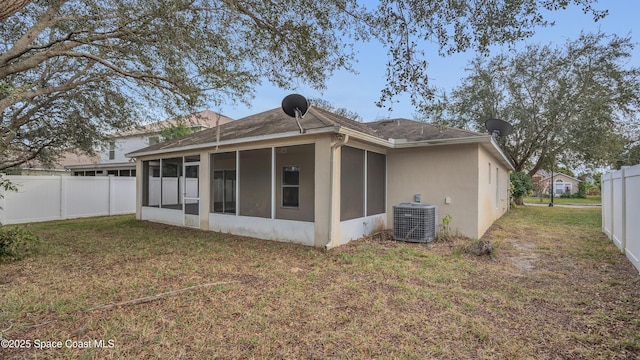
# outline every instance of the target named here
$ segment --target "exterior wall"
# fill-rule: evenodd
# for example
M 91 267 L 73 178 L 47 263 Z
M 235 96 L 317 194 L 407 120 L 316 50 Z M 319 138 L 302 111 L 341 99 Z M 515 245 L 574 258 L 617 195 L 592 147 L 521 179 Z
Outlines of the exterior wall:
M 477 238 L 481 237 L 492 224 L 496 220 L 508 211 L 510 184 L 509 170 L 505 167 L 483 147 L 479 145 L 478 150 L 478 221 Z
M 389 227 L 393 227 L 393 206 L 405 202 L 414 202 L 414 194 L 421 194 L 421 202 L 437 206 L 438 219 L 435 223 L 440 224 L 443 216 L 450 215 L 452 219 L 451 225 L 453 229 L 457 229 L 463 234 L 469 237 L 476 238 L 480 237 L 478 218 L 478 144 L 454 145 L 390 150 L 387 155 L 387 223 Z
M 504 213 L 508 205 L 508 171 L 487 151 L 477 144 L 448 145 L 389 150 L 381 147 L 348 140 L 346 136 L 340 139 L 334 134 L 316 135 L 303 135 L 286 140 L 277 140 L 207 149 L 203 151 L 176 152 L 159 156 L 144 156 L 138 158 L 138 204 L 142 204 L 142 161 L 163 158 L 200 154 L 200 228 L 256 237 L 264 239 L 303 243 L 307 245 L 333 247 L 393 225 L 393 206 L 403 202 L 413 202 L 415 194 L 422 194 L 422 202 L 437 205 L 440 224 L 442 216 L 451 215 L 452 227 L 468 237 L 479 238 L 493 221 Z M 342 151 L 345 145 L 386 155 L 386 205 L 384 213 L 359 217 L 344 221 L 340 221 Z M 241 206 L 239 215 L 211 213 L 211 154 L 240 151 L 238 178 L 238 190 L 242 201 L 243 187 L 254 187 L 246 172 L 264 165 L 270 175 L 268 179 L 269 188 L 261 190 L 270 200 L 270 217 L 243 216 Z M 301 179 L 301 185 L 313 182 L 312 193 L 312 211 L 311 216 L 306 208 L 298 218 L 278 209 L 281 196 L 279 189 L 280 168 L 292 162 L 312 162 L 312 178 Z M 184 216 L 171 212 L 161 214 L 138 205 L 137 218 L 172 223 L 179 225 L 184 224 Z M 271 155 L 261 160 L 265 164 L 254 161 L 244 165 L 242 151 L 263 149 Z M 298 144 L 311 151 L 291 152 L 291 158 L 277 156 L 277 149 L 283 147 L 295 148 Z M 496 166 L 498 171 L 497 183 L 488 184 L 489 172 L 494 178 Z M 492 171 L 488 170 L 488 162 L 492 162 Z M 481 183 L 483 176 L 487 183 Z
M 163 208 L 145 207 L 141 207 L 140 220 L 145 220 L 179 226 L 184 226 L 184 218 L 183 211 L 181 210 Z
M 387 216 L 385 212 L 384 214 L 373 215 L 340 222 L 340 246 L 349 242 L 379 231 L 383 230 L 387 228 Z
M 142 156 L 137 158 L 137 171 L 136 218 L 182 226 L 184 222 L 184 216 L 180 210 L 160 209 L 142 206 L 144 195 L 142 161 L 173 158 L 200 154 L 200 229 L 216 230 L 271 240 L 294 242 L 319 247 L 325 246 L 329 242 L 330 234 L 331 201 L 329 195 L 331 172 L 330 160 L 332 137 L 328 134 L 313 136 L 305 135 L 287 140 L 269 141 L 207 149 L 199 152 L 186 151 L 163 154 L 155 156 Z M 277 209 L 268 217 L 237 216 L 230 214 L 211 214 L 212 195 L 211 191 L 211 154 L 219 153 L 252 150 L 267 149 L 270 154 L 267 163 L 269 167 L 269 188 L 266 192 L 273 195 L 275 201 L 269 209 Z M 279 193 L 271 184 L 271 175 L 276 176 L 271 170 L 271 149 L 281 147 L 294 147 L 298 145 L 305 145 L 306 150 L 304 155 L 297 159 L 284 157 L 281 162 L 298 161 L 305 161 L 304 167 L 312 166 L 312 170 L 301 176 L 301 185 L 308 184 L 312 191 L 301 197 L 300 201 L 311 202 L 311 207 L 303 210 L 307 219 L 311 216 L 310 221 L 299 221 L 276 218 Z M 238 183 L 238 188 L 241 194 L 243 187 L 252 186 L 244 176 Z M 242 164 L 236 175 L 240 178 L 245 170 Z M 276 165 L 281 161 L 276 158 Z M 339 210 L 332 213 L 339 215 Z M 288 216 L 282 212 L 283 217 Z
M 313 222 L 296 221 L 276 219 L 268 219 L 253 217 L 237 216 L 226 214 L 213 214 L 209 213 L 209 230 L 226 233 L 230 233 L 243 236 L 248 236 L 267 240 L 296 243 L 311 246 L 315 246 L 315 227 Z
M 127 137 L 117 138 L 113 140 L 115 144 L 115 153 L 114 159 L 110 160 L 109 157 L 109 144 L 107 144 L 104 150 L 100 154 L 100 163 L 120 163 L 129 161 L 130 159 L 125 156 L 125 154 L 132 152 L 145 147 L 149 145 L 148 139 L 150 135 L 141 135 L 139 136 L 133 136 Z
M 331 224 L 339 222 L 339 202 L 336 208 L 332 194 L 332 183 L 335 184 L 339 178 L 335 171 L 339 168 L 339 161 L 336 165 L 333 160 L 332 139 L 330 135 L 326 135 L 315 139 L 314 160 L 315 164 L 314 179 L 315 183 L 314 188 L 314 246 L 319 247 L 327 246 L 333 236 Z

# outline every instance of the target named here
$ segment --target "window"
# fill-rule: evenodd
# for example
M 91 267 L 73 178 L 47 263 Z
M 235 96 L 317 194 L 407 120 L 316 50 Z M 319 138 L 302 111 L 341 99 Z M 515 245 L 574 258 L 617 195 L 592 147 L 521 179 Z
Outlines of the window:
M 562 195 L 564 192 L 564 183 L 562 179 L 559 179 L 555 181 L 555 194 L 558 195 Z
M 118 176 L 118 170 L 108 170 L 107 172 L 107 176 L 108 175 Z
M 283 166 L 282 189 L 282 207 L 299 207 L 299 191 L 300 179 L 299 166 Z
M 110 142 L 109 147 L 109 160 L 114 160 L 115 158 L 115 142 Z
M 159 143 L 160 141 L 159 136 L 153 136 L 148 138 L 148 143 L 149 145 L 153 145 Z
M 119 176 L 130 176 L 130 170 L 119 170 Z

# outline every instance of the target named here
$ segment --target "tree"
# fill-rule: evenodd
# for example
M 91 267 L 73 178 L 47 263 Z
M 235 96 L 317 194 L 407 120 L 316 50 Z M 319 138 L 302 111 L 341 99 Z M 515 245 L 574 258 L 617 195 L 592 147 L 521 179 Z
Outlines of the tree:
M 188 126 L 183 120 L 178 119 L 175 123 L 169 126 L 164 128 L 160 131 L 161 141 L 166 141 L 188 135 L 194 132 L 193 128 Z
M 511 184 L 511 192 L 516 204 L 519 205 L 524 205 L 523 198 L 525 196 L 533 189 L 533 184 L 530 176 L 523 172 L 511 172 L 510 176 Z
M 309 101 L 312 105 L 329 111 L 334 113 L 359 122 L 363 121 L 362 117 L 358 114 L 345 108 L 337 108 L 332 104 L 328 101 L 323 99 L 310 99 Z
M 18 11 L 24 7 L 33 0 L 4 0 L 2 8 L 0 8 L 0 21 L 4 20 Z
M 530 176 L 542 168 L 549 168 L 560 162 L 572 167 L 583 165 L 597 167 L 612 164 L 626 140 L 621 130 L 628 123 L 638 123 L 638 111 L 640 103 L 640 69 L 636 67 L 626 67 L 626 62 L 631 56 L 634 45 L 629 38 L 599 34 L 582 34 L 577 40 L 567 41 L 563 49 L 537 45 L 528 46 L 524 51 L 514 54 L 502 54 L 488 60 L 480 56 L 471 62 L 468 75 L 459 87 L 441 101 L 425 109 L 427 113 L 455 126 L 484 131 L 484 121 L 489 118 L 502 118 L 514 124 L 514 134 L 498 139 L 517 172 L 528 168 Z
M 627 145 L 621 154 L 620 154 L 616 163 L 616 169 L 620 169 L 621 166 L 632 166 L 640 164 L 640 139 L 639 141 L 631 142 Z
M 322 88 L 327 78 L 338 69 L 354 70 L 354 42 L 376 40 L 388 48 L 387 86 L 381 93 L 381 107 L 399 92 L 410 92 L 415 103 L 433 94 L 426 74 L 427 63 L 420 49 L 424 41 L 437 41 L 442 55 L 474 48 L 485 51 L 490 44 L 508 43 L 531 35 L 535 27 L 547 25 L 541 12 L 566 8 L 566 0 L 497 0 L 489 2 L 390 0 L 382 0 L 373 8 L 354 0 L 313 1 L 309 0 L 250 2 L 234 0 L 41 0 L 33 2 L 7 18 L 0 26 L 0 170 L 34 159 L 46 164 L 70 148 L 91 152 L 107 133 L 124 129 L 145 116 L 147 109 L 164 110 L 169 116 L 190 111 L 206 103 L 218 104 L 232 99 L 248 102 L 254 87 L 262 81 L 269 81 L 283 88 L 292 88 L 300 79 L 315 88 Z M 594 0 L 573 0 L 597 20 L 607 13 L 591 8 Z

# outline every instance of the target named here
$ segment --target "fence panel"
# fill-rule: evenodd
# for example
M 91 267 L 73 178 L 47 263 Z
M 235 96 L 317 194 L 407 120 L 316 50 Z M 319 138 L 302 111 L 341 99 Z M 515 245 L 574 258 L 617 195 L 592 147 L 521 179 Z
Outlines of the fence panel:
M 135 178 L 104 177 L 40 176 L 8 176 L 9 180 L 19 189 L 15 192 L 1 192 L 4 197 L 0 201 L 0 224 L 11 224 L 54 220 L 94 216 L 135 213 L 135 200 L 136 182 Z
M 640 270 L 640 164 L 631 168 L 625 170 L 625 185 L 626 205 L 625 209 L 626 217 L 625 226 L 626 248 L 626 254 L 630 261 L 634 264 L 636 268 Z
M 640 165 L 631 167 L 616 171 L 603 175 L 602 180 L 602 205 L 603 231 L 622 251 L 638 270 L 640 270 L 640 220 L 640 175 Z

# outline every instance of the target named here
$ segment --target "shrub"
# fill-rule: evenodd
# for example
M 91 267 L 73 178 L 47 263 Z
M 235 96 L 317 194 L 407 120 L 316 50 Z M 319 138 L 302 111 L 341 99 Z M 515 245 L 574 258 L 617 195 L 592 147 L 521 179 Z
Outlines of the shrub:
M 16 227 L 8 227 L 0 226 L 0 260 L 9 260 L 7 261 L 19 260 L 31 254 L 35 253 L 40 242 L 39 237 L 27 229 Z
M 586 198 L 586 185 L 584 181 L 578 183 L 578 191 L 576 195 L 577 198 L 582 198 L 582 199 Z
M 517 205 L 523 205 L 523 197 L 527 195 L 533 188 L 533 184 L 530 176 L 523 172 L 513 172 L 510 174 L 512 198 L 513 197 Z

